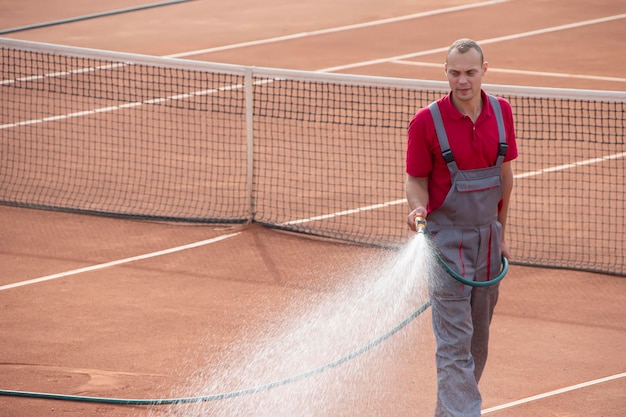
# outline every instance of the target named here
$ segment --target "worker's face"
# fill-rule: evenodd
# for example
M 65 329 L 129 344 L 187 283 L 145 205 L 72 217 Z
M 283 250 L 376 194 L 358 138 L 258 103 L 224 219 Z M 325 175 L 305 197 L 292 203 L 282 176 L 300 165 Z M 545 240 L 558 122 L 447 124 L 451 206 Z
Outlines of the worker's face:
M 487 62 L 482 63 L 480 53 L 474 49 L 470 49 L 463 54 L 456 50 L 451 51 L 447 58 L 447 61 L 444 67 L 453 96 L 458 99 L 464 101 L 470 101 L 479 95 L 482 83 L 482 78 L 487 70 Z

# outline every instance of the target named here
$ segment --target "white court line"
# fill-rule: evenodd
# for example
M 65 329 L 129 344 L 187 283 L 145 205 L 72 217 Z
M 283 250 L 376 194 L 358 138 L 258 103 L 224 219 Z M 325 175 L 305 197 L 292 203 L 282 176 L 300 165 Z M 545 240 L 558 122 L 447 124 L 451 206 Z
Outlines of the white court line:
M 147 104 L 152 104 L 163 101 L 184 99 L 196 95 L 201 95 L 214 93 L 219 90 L 206 90 L 182 95 L 130 103 L 66 114 L 51 116 L 43 118 L 23 121 L 0 125 L 0 130 L 15 127 L 90 115 L 135 107 Z M 626 14 L 622 14 L 580 22 L 510 35 L 478 41 L 483 44 L 500 42 L 530 36 L 595 24 L 626 18 Z M 330 72 L 352 68 L 396 61 L 401 61 L 405 59 L 447 51 L 448 46 L 439 48 L 408 54 L 350 64 L 317 70 L 317 72 Z M 69 71 L 60 73 L 48 74 L 44 76 L 30 77 L 34 79 L 56 76 L 70 75 Z M 235 85 L 230 87 L 221 87 L 219 91 L 230 89 L 237 89 L 243 87 L 240 85 Z M 3 80 L 0 84 L 7 84 L 15 80 Z M 370 23 L 382 22 L 389 23 L 390 19 L 386 19 L 381 21 L 375 21 Z M 95 68 L 89 68 L 76 71 L 93 71 Z M 473 6 L 486 4 L 491 2 L 478 3 Z M 352 29 L 355 25 L 343 27 Z M 329 30 L 337 30 L 342 28 L 326 29 Z M 494 0 L 495 3 L 503 0 Z M 402 19 L 407 17 L 399 17 L 398 19 Z M 361 25 L 368 25 L 367 22 Z M 232 45 L 224 47 L 234 47 Z M 309 32 L 313 34 L 318 32 Z
M 390 206 L 401 204 L 407 201 L 405 199 L 398 200 L 367 206 L 357 208 L 329 214 L 317 216 L 305 219 L 299 219 L 279 224 L 282 225 L 292 225 L 313 222 L 311 221 L 323 220 L 329 218 L 338 217 L 352 214 L 356 214 L 360 212 L 374 210 Z
M 615 375 L 586 382 L 568 387 L 560 389 L 529 397 L 498 406 L 492 407 L 481 411 L 482 415 L 509 408 L 519 405 L 553 396 L 572 391 L 588 387 L 594 385 L 626 377 L 626 372 Z
M 157 104 L 170 101 L 181 100 L 197 96 L 210 95 L 218 92 L 236 90 L 243 88 L 243 84 L 233 84 L 233 85 L 217 88 L 181 94 L 160 98 L 147 99 L 143 101 L 132 102 L 111 106 L 65 114 L 50 116 L 37 119 L 33 119 L 0 125 L 0 130 L 16 127 L 61 120 L 77 117 L 109 112 L 136 107 L 144 105 Z
M 308 37 L 358 29 L 393 23 L 454 12 L 493 5 L 510 1 L 508 0 L 492 0 L 473 4 L 451 7 L 390 18 L 361 23 L 299 33 L 234 44 L 167 55 L 166 57 L 173 58 L 178 58 L 210 53 L 233 49 L 279 42 Z
M 288 35 L 228 45 L 161 56 L 164 58 L 179 58 L 208 53 L 278 42 L 289 40 L 345 31 L 393 23 L 459 11 L 479 7 L 488 6 L 509 1 L 510 0 L 493 0 L 484 2 L 435 10 L 391 18 L 384 19 L 350 25 Z M 17 82 L 34 81 L 42 79 L 58 77 L 75 74 L 87 73 L 98 70 L 103 70 L 125 66 L 125 63 L 119 63 L 95 67 L 85 68 L 67 71 L 50 73 L 43 75 L 28 76 L 16 79 L 12 79 L 0 80 L 0 85 L 9 85 Z
M 525 178 L 540 175 L 542 174 L 560 171 L 572 168 L 604 162 L 610 160 L 622 158 L 626 157 L 626 152 L 616 153 L 618 154 L 606 155 L 601 157 L 589 159 L 561 165 L 550 167 L 535 171 L 532 171 L 520 174 L 514 176 L 514 178 Z
M 540 170 L 532 171 L 514 175 L 515 179 L 527 178 L 553 172 L 555 172 L 587 165 L 604 162 L 610 160 L 622 158 L 626 158 L 626 152 L 619 153 L 575 162 L 546 168 Z M 408 201 L 405 199 L 400 199 L 392 201 L 357 208 L 313 217 L 295 220 L 283 223 L 280 225 L 291 225 L 302 224 L 320 220 L 354 214 L 361 212 L 369 211 L 390 206 L 404 204 Z
M 480 40 L 476 41 L 482 45 L 512 40 L 516 40 L 521 38 L 577 28 L 590 25 L 609 22 L 626 18 L 626 13 L 601 18 L 588 20 L 574 23 L 556 26 L 504 36 Z M 321 72 L 331 72 L 366 66 L 381 64 L 393 61 L 402 60 L 427 55 L 431 55 L 436 53 L 447 52 L 449 45 L 448 46 L 407 54 L 384 58 L 337 66 L 319 70 Z
M 518 70 L 488 67 L 488 72 L 494 72 L 527 75 L 563 78 L 581 79 L 585 79 L 599 81 L 626 82 L 626 78 L 601 76 L 597 76 L 580 74 L 575 74 L 559 73 L 539 71 Z M 394 64 L 416 66 L 423 66 L 427 67 L 440 68 L 443 70 L 443 63 L 418 62 L 401 60 L 394 60 L 389 61 Z
M 49 73 L 42 75 L 37 75 L 21 77 L 16 79 L 10 79 L 0 80 L 0 86 L 13 84 L 19 82 L 37 81 L 44 79 L 60 77 L 77 74 L 82 74 L 100 70 L 107 70 L 122 67 L 127 64 L 117 63 L 115 64 L 109 64 L 101 66 L 93 67 L 81 68 L 72 70 Z
M 82 268 L 11 284 L 0 286 L 0 291 L 78 274 L 136 261 L 168 254 L 213 243 L 232 237 L 236 236 L 242 232 L 235 233 L 193 243 L 168 249 L 151 253 L 109 262 Z M 280 225 L 293 225 L 300 224 L 358 213 L 406 203 L 406 198 L 357 208 L 313 217 L 295 220 L 283 223 Z M 610 155 L 542 169 L 514 175 L 514 179 L 525 178 L 540 175 L 547 173 L 554 172 L 626 157 L 626 152 Z
M 173 253 L 206 245 L 230 238 L 238 235 L 242 232 L 237 232 L 197 242 L 168 249 L 118 260 L 90 266 L 64 272 L 24 281 L 6 285 L 0 286 L 0 291 L 47 281 L 106 268 L 123 264 L 155 257 Z

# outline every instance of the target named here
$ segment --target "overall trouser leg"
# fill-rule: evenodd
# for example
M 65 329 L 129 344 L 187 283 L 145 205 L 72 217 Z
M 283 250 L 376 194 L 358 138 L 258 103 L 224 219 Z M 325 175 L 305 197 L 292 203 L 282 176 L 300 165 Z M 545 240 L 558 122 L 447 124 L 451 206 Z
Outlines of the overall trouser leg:
M 476 381 L 479 382 L 487 361 L 489 340 L 489 330 L 495 307 L 497 303 L 499 291 L 499 284 L 495 284 L 487 287 L 473 287 L 471 297 L 471 310 L 473 329 L 473 335 L 471 343 L 471 353 L 474 359 L 475 368 L 474 373 Z M 477 267 L 475 273 L 475 277 L 480 281 L 497 276 L 501 265 L 500 258 L 495 255 L 499 254 L 499 239 L 494 240 L 493 237 L 494 230 L 491 227 L 480 229 L 481 240 L 482 244 L 479 246 L 477 254 Z M 500 229 L 496 229 L 494 233 L 500 233 Z
M 482 401 L 474 374 L 474 360 L 470 351 L 473 331 L 471 315 L 471 289 L 465 287 L 458 295 L 444 294 L 437 294 L 438 289 L 431 290 L 432 318 L 433 329 L 437 341 L 436 358 L 438 394 L 435 417 L 479 417 Z
M 486 287 L 477 287 L 472 290 L 471 302 L 472 320 L 474 331 L 471 342 L 471 353 L 474 360 L 474 375 L 477 382 L 479 382 L 487 361 L 489 338 L 489 328 L 498 297 L 498 290 L 499 284 Z

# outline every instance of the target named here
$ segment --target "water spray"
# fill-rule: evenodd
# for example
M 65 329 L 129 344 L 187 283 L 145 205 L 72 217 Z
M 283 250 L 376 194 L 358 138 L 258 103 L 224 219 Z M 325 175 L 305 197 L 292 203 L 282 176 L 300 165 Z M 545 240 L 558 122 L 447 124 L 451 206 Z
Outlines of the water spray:
M 499 274 L 494 279 L 487 281 L 472 281 L 466 279 L 455 271 L 445 262 L 437 251 L 435 251 L 435 256 L 439 263 L 449 275 L 458 281 L 466 285 L 474 287 L 484 287 L 493 285 L 501 281 L 508 272 L 508 259 L 503 255 L 501 256 L 502 268 Z M 414 219 L 417 233 L 427 235 L 426 230 L 426 219 L 422 216 L 416 215 Z
M 217 401 L 242 397 L 269 391 L 282 386 L 295 383 L 325 372 L 345 364 L 357 357 L 381 345 L 416 319 L 431 306 L 431 301 L 427 300 L 406 318 L 376 338 L 338 358 L 324 364 L 296 374 L 280 379 L 273 380 L 261 385 L 254 383 L 247 387 L 226 392 L 218 392 L 214 394 L 184 397 L 143 399 L 131 398 L 113 398 L 24 391 L 0 389 L 0 396 L 28 398 L 89 403 L 110 404 L 122 406 L 155 406 L 191 404 Z M 394 269 L 404 262 L 394 262 L 392 271 L 385 270 L 386 274 L 396 277 L 395 281 L 401 281 L 403 288 L 413 287 L 405 285 L 408 280 L 404 279 L 407 273 L 402 267 L 393 273 Z M 414 257 L 415 250 L 403 252 L 402 260 L 411 265 L 418 265 Z M 341 332 L 349 330 L 350 322 L 342 318 Z M 420 222 L 420 233 L 426 236 L 425 231 L 426 221 L 422 218 Z M 371 337 L 372 325 L 368 323 L 368 338 Z M 397 294 L 393 294 L 393 302 L 398 305 Z M 380 295 L 380 290 L 372 293 Z M 323 327 L 328 328 L 327 323 L 323 323 Z M 227 415 L 240 414 L 238 413 L 231 413 Z M 354 317 L 349 320 L 354 322 Z M 416 299 L 410 298 L 411 302 Z M 247 367 L 252 365 L 243 364 Z
M 54 400 L 123 405 L 147 406 L 183 404 L 216 401 L 248 395 L 270 390 L 284 385 L 305 379 L 338 366 L 360 355 L 378 345 L 398 332 L 430 307 L 431 303 L 429 299 L 413 313 L 386 333 L 356 350 L 338 359 L 316 368 L 293 376 L 262 385 L 244 389 L 210 395 L 187 397 L 156 399 L 130 399 L 94 397 L 24 391 L 4 390 L 0 389 L 0 396 L 21 397 Z M 482 282 L 475 282 L 466 280 L 449 267 L 435 250 L 435 257 L 450 276 L 467 285 L 474 286 L 485 286 L 492 285 L 500 281 L 506 274 L 508 270 L 508 262 L 503 255 L 502 260 L 502 270 L 496 278 L 490 281 Z M 416 216 L 414 220 L 417 234 L 428 238 L 426 219 L 422 216 Z

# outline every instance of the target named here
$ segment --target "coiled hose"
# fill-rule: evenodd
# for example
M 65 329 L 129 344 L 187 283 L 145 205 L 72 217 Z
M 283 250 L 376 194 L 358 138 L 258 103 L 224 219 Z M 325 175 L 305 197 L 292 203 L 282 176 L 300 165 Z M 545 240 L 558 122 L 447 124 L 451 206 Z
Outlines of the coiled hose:
M 435 250 L 435 255 L 438 262 L 449 275 L 458 281 L 466 285 L 474 287 L 485 287 L 493 285 L 501 281 L 507 273 L 509 266 L 508 259 L 503 255 L 501 256 L 502 268 L 499 274 L 494 279 L 487 281 L 472 281 L 466 279 L 451 268 L 442 258 L 439 253 Z M 415 224 L 417 232 L 426 235 L 426 221 L 424 217 L 420 216 L 415 216 Z

